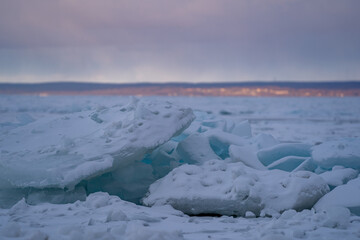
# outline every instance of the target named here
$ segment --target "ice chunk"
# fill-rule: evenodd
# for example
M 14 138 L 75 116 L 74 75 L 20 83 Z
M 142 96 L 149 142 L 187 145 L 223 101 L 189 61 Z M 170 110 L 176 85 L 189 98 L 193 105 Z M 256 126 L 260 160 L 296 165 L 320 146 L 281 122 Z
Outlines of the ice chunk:
M 231 145 L 229 148 L 229 154 L 232 161 L 233 162 L 243 162 L 246 166 L 251 167 L 257 169 L 266 169 L 262 163 L 258 160 L 256 153 L 256 151 L 253 146 L 247 145 L 249 146 L 241 146 Z
M 282 143 L 272 147 L 260 150 L 257 154 L 258 157 L 261 162 L 266 166 L 267 166 L 275 161 L 287 156 L 291 156 L 310 157 L 311 155 L 311 145 L 307 144 L 299 143 Z
M 177 152 L 184 162 L 189 163 L 202 163 L 208 160 L 215 159 L 220 159 L 214 152 L 211 148 L 209 142 L 209 140 L 205 137 L 201 135 L 197 134 L 193 134 L 188 137 L 184 140 L 179 143 L 176 149 Z
M 318 167 L 314 162 L 312 159 L 313 158 L 307 158 L 306 160 L 302 162 L 299 166 L 294 169 L 293 171 L 309 171 L 314 172 L 317 168 Z
M 289 173 L 278 170 L 265 171 L 257 170 L 247 167 L 242 162 L 226 164 L 224 161 L 212 160 L 204 163 L 202 166 L 188 165 L 183 165 L 175 169 L 166 176 L 150 186 L 149 193 L 143 201 L 147 206 L 169 204 L 176 209 L 180 210 L 188 214 L 213 214 L 245 216 L 246 212 L 250 211 L 259 216 L 261 211 L 270 212 L 281 212 L 288 209 L 293 209 L 300 210 L 312 207 L 318 199 L 328 192 L 329 188 L 322 178 L 310 172 L 301 172 Z
M 145 154 L 167 141 L 172 137 L 182 132 L 193 121 L 194 117 L 191 109 L 179 107 L 167 102 L 146 102 L 135 99 L 126 106 L 101 107 L 94 111 L 85 111 L 68 114 L 64 117 L 54 116 L 43 118 L 11 130 L 8 134 L 0 136 L 1 147 L 0 156 L 0 186 L 1 190 L 15 188 L 58 188 L 73 189 L 79 182 L 113 171 L 143 158 Z
M 279 142 L 279 141 L 275 139 L 272 135 L 268 134 L 261 133 L 255 137 L 254 138 L 256 145 L 259 150 L 261 149 L 268 148 L 272 147 L 280 143 Z
M 109 194 L 116 195 L 120 197 L 125 200 L 137 203 L 139 203 L 139 200 L 147 193 L 149 185 L 156 180 L 153 174 L 152 165 L 137 161 L 130 164 L 125 167 L 119 168 L 113 171 L 91 179 L 86 182 L 87 194 L 92 193 L 100 191 L 104 192 L 108 192 Z
M 283 158 L 282 158 L 268 165 L 268 169 L 278 169 L 290 172 L 294 170 L 299 166 L 305 161 L 311 159 L 308 157 L 302 157 L 292 156 L 288 156 Z
M 160 178 L 164 176 L 168 173 L 174 168 L 180 165 L 179 160 L 180 162 L 180 155 L 179 157 L 175 150 L 178 144 L 177 142 L 171 140 L 155 149 L 151 154 L 145 157 L 146 158 L 141 161 L 145 162 L 150 163 L 153 169 L 153 173 L 156 178 L 156 179 Z
M 228 150 L 230 145 L 236 145 L 240 146 L 247 145 L 248 141 L 242 137 L 240 137 L 230 133 L 224 132 L 221 130 L 217 129 L 213 129 L 203 133 L 203 135 L 209 139 L 209 142 L 211 147 L 216 154 L 223 159 L 228 158 L 229 156 L 229 150 Z
M 360 138 L 356 138 L 354 139 L 344 139 L 340 141 L 333 141 L 327 142 L 317 145 L 313 147 L 312 157 L 315 162 L 316 163 L 323 168 L 327 169 L 331 169 L 334 165 L 339 165 L 350 168 L 356 169 L 360 169 Z
M 243 121 L 239 123 L 236 123 L 234 127 L 231 131 L 231 133 L 237 135 L 237 136 L 246 137 L 252 137 L 251 127 L 248 121 Z
M 333 167 L 332 171 L 325 172 L 319 175 L 320 176 L 325 180 L 330 187 L 331 188 L 333 188 L 347 183 L 348 181 L 353 179 L 357 177 L 359 172 L 356 170 L 349 168 L 345 168 L 337 166 L 336 166 L 334 167 Z
M 348 208 L 353 214 L 360 216 L 360 177 L 352 180 L 347 183 L 347 184 L 339 186 L 334 189 L 328 193 L 319 200 L 314 207 L 317 210 L 321 210 L 326 209 L 330 207 L 340 206 Z

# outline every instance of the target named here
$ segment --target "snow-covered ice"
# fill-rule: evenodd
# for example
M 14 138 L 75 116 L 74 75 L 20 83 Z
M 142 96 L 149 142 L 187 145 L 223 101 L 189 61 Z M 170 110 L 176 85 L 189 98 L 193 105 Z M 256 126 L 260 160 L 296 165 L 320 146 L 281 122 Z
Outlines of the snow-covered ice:
M 174 209 L 168 205 L 149 208 L 124 201 L 115 196 L 110 196 L 106 193 L 97 192 L 88 196 L 86 201 L 79 201 L 69 204 L 57 204 L 44 203 L 33 206 L 28 205 L 23 199 L 9 210 L 0 209 L 0 239 L 8 240 L 17 239 L 33 239 L 39 240 L 52 239 L 103 240 L 107 239 L 134 240 L 181 240 L 186 239 L 193 240 L 216 239 L 245 239 L 249 240 L 264 239 L 325 239 L 334 240 L 343 239 L 352 240 L 359 239 L 360 235 L 359 227 L 360 217 L 352 216 L 343 208 L 328 209 L 317 212 L 310 210 L 305 210 L 298 212 L 291 210 L 283 212 L 280 216 L 272 218 L 267 217 L 253 218 L 249 212 L 247 218 L 235 218 L 231 216 L 213 217 L 190 217 Z
M 360 169 L 360 138 L 353 139 L 343 139 L 336 141 L 329 141 L 313 147 L 312 157 L 316 164 L 324 168 L 330 169 L 334 166 L 339 165 L 356 169 Z
M 335 206 L 339 206 L 348 208 L 353 214 L 360 216 L 360 178 L 356 178 L 348 182 L 347 184 L 339 186 L 327 194 L 316 203 L 315 209 L 324 209 Z
M 0 191 L 30 188 L 40 189 L 49 188 L 59 188 L 68 190 L 73 190 L 78 183 L 109 172 L 115 172 L 122 167 L 143 159 L 144 155 L 167 141 L 172 137 L 180 133 L 189 126 L 194 118 L 191 109 L 178 107 L 168 102 L 144 102 L 134 98 L 128 105 L 115 105 L 110 107 L 100 106 L 92 110 L 52 117 L 42 118 L 11 130 L 9 134 L 2 134 L 0 138 L 1 145 L 0 162 Z
M 145 205 L 163 205 L 170 204 L 176 209 L 191 215 L 210 214 L 244 216 L 247 211 L 253 212 L 256 216 L 276 214 L 291 209 L 301 210 L 312 207 L 329 189 L 325 181 L 314 173 L 302 171 L 291 173 L 278 170 L 266 171 L 256 170 L 245 166 L 241 163 L 227 163 L 217 160 L 211 160 L 200 166 L 190 165 L 183 165 L 175 169 L 165 177 L 159 180 L 150 186 L 149 194 L 144 200 Z
M 147 97 L 139 99 L 124 97 L 89 97 L 70 96 L 64 97 L 10 96 L 2 95 L 0 101 L 0 208 L 0 239 L 297 239 L 360 239 L 359 167 L 360 119 L 359 98 L 273 98 Z M 142 201 L 152 207 L 141 205 Z
M 331 188 L 346 184 L 349 180 L 355 179 L 358 175 L 360 173 L 356 170 L 351 168 L 345 168 L 341 166 L 334 166 L 331 171 L 327 171 L 321 174 L 319 174 L 327 183 Z

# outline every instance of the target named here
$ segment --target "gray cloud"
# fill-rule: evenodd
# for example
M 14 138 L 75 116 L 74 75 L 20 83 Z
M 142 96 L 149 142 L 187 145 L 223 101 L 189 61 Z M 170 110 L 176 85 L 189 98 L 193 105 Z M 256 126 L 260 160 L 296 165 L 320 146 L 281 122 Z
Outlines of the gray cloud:
M 311 80 L 360 79 L 360 16 L 358 12 L 360 0 L 316 0 L 312 1 L 294 0 L 274 0 L 268 1 L 250 0 L 238 1 L 230 0 L 218 1 L 214 0 L 182 1 L 158 0 L 131 1 L 59 0 L 50 1 L 42 0 L 1 0 L 0 5 L 0 81 L 41 81 L 45 80 L 114 81 L 209 81 L 270 80 L 274 78 L 286 80 Z

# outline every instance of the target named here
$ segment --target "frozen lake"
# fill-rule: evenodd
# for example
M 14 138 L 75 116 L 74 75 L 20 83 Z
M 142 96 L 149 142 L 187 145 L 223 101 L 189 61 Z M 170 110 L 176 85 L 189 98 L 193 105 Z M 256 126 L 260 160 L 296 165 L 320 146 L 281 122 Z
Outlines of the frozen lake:
M 0 103 L 0 208 L 0 239 L 41 239 L 295 239 L 360 239 L 360 184 L 358 175 L 360 166 L 359 140 L 360 134 L 360 98 L 294 98 L 198 97 L 145 97 L 139 98 L 107 96 L 19 96 L 1 95 Z M 344 203 L 345 198 L 352 199 Z

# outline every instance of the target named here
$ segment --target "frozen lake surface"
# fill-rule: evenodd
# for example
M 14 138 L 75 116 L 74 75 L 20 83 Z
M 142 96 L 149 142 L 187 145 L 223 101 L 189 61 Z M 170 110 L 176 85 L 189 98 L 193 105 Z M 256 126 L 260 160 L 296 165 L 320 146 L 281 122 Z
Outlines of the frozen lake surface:
M 360 167 L 360 98 L 252 98 L 196 97 L 145 97 L 141 98 L 100 96 L 11 96 L 1 95 L 0 103 L 0 239 L 247 239 L 360 239 L 360 180 L 358 176 Z

